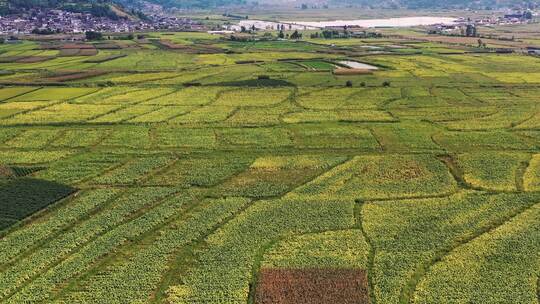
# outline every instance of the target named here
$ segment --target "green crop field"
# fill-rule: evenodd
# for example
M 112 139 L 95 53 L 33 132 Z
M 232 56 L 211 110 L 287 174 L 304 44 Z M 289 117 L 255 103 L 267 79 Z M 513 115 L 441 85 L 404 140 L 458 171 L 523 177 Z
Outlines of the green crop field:
M 301 41 L 234 41 L 204 33 L 148 33 L 150 40 L 165 39 L 186 48 L 171 49 L 135 40 L 118 49 L 99 50 L 98 55 L 62 57 L 55 51 L 44 51 L 36 41 L 0 47 L 1 56 L 48 56 L 47 60 L 23 63 L 2 61 L 0 83 L 0 303 L 121 303 L 264 304 L 276 294 L 326 294 L 357 295 L 360 303 L 382 304 L 433 303 L 539 304 L 540 292 L 540 58 L 519 53 L 478 52 L 475 47 L 399 38 L 369 39 L 305 39 Z M 356 61 L 379 67 L 371 73 L 334 73 L 339 61 Z M 410 33 L 396 28 L 395 35 Z M 304 303 L 321 303 L 311 298 Z

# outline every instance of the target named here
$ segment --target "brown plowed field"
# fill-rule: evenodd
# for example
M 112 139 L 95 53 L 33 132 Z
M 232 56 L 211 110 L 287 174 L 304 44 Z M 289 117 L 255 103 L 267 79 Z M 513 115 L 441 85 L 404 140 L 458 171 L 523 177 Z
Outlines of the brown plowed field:
M 255 304 L 358 304 L 369 303 L 369 296 L 367 274 L 364 270 L 356 269 L 264 269 L 261 273 L 258 285 L 256 289 Z

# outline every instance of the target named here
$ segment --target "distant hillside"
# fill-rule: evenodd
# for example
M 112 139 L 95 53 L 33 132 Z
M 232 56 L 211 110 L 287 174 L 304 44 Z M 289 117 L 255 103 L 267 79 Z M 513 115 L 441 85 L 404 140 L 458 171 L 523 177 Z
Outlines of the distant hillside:
M 257 0 L 192 0 L 115 0 L 121 3 L 127 7 L 140 7 L 141 2 L 148 2 L 161 5 L 165 7 L 171 7 L 185 9 L 210 9 L 214 8 L 231 6 L 242 5 L 256 1 Z
M 20 12 L 21 9 L 30 9 L 34 8 L 49 9 L 61 9 L 74 12 L 81 12 L 90 13 L 95 16 L 102 17 L 108 17 L 112 19 L 115 19 L 123 17 L 130 17 L 128 13 L 124 12 L 120 6 L 111 0 L 9 0 L 0 1 L 0 13 L 4 14 Z

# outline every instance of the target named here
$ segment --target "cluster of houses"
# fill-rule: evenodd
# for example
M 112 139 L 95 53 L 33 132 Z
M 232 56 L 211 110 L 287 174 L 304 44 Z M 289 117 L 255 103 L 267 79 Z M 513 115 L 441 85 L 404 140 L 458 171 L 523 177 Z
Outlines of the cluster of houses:
M 475 28 L 478 26 L 501 25 L 510 24 L 520 24 L 532 22 L 534 15 L 531 11 L 525 11 L 523 12 L 519 12 L 507 14 L 500 16 L 483 17 L 475 19 L 463 18 L 459 18 L 454 24 L 442 24 L 434 25 L 430 30 L 431 33 L 438 34 L 445 34 L 467 36 L 467 29 Z
M 166 30 L 186 30 L 199 29 L 203 25 L 190 19 L 173 17 L 162 15 L 153 15 L 144 20 L 132 18 L 120 18 L 113 20 L 107 17 L 97 17 L 87 13 L 78 13 L 61 10 L 51 10 L 31 9 L 18 14 L 13 14 L 5 16 L 0 16 L 0 34 L 7 35 L 34 34 L 73 33 L 81 33 L 89 31 L 104 32 L 130 32 L 143 31 Z

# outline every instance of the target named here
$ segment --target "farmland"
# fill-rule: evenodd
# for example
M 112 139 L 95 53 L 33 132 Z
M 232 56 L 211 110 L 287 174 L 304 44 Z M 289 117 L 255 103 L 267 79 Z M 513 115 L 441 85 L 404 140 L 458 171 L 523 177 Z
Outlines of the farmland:
M 148 37 L 114 49 L 93 48 L 90 54 L 44 51 L 39 41 L 25 41 L 16 45 L 0 45 L 0 104 L 0 303 L 225 303 L 229 304 L 310 303 L 537 303 L 540 295 L 540 58 L 518 53 L 497 53 L 449 43 L 399 38 L 285 41 L 232 41 L 204 33 L 148 33 Z M 378 69 L 368 73 L 334 73 L 342 60 L 375 65 Z M 43 56 L 43 60 L 8 60 L 15 54 Z

